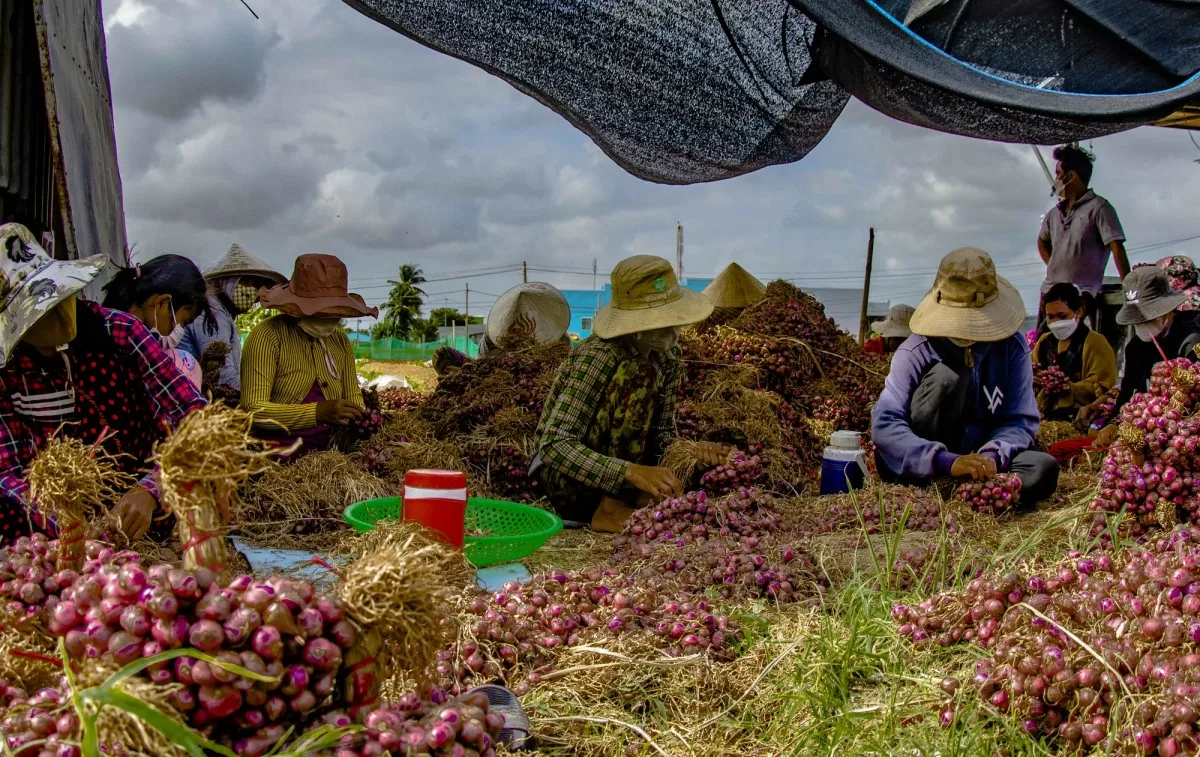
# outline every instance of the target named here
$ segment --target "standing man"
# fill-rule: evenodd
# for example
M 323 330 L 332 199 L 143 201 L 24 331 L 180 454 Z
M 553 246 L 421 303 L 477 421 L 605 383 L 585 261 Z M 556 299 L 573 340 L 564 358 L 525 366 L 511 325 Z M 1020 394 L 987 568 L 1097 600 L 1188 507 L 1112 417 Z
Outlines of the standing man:
M 1065 145 L 1055 149 L 1053 155 L 1057 162 L 1055 188 L 1061 201 L 1045 215 L 1038 237 L 1039 253 L 1047 266 L 1038 316 L 1039 329 L 1044 329 L 1044 297 L 1052 286 L 1059 283 L 1075 284 L 1082 293 L 1087 317 L 1096 327 L 1097 304 L 1110 253 L 1115 261 L 1118 273 L 1123 281 L 1130 269 L 1124 246 L 1125 236 L 1117 214 L 1112 205 L 1089 188 L 1094 158 L 1090 153 L 1075 145 Z

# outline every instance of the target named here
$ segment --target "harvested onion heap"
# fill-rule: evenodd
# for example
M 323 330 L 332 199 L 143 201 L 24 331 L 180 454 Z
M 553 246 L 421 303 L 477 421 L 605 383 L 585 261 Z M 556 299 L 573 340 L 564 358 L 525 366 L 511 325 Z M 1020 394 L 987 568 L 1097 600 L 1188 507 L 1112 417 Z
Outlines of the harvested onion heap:
M 1053 397 L 1071 391 L 1071 382 L 1068 376 L 1056 365 L 1050 365 L 1043 368 L 1038 368 L 1034 373 L 1034 387 L 1049 397 Z
M 899 604 L 892 612 L 901 634 L 920 646 L 945 646 L 969 641 L 988 650 L 968 684 L 991 710 L 1020 718 L 1028 732 L 1065 739 L 1072 746 L 1111 746 L 1115 754 L 1196 754 L 1198 747 L 1200 712 L 1195 703 L 1200 693 L 1200 590 L 1200 530 L 1193 526 L 1161 537 L 1150 550 L 1132 548 L 1088 557 L 1075 552 L 1067 561 L 1032 572 L 1015 572 L 975 579 L 965 590 L 937 595 L 910 608 Z M 942 722 L 949 725 L 957 716 L 952 703 L 942 710 Z M 943 689 L 954 693 L 960 682 L 945 681 Z M 1122 717 L 1109 721 L 1118 706 Z
M 987 515 L 1001 515 L 1011 510 L 1018 503 L 1022 482 L 1017 475 L 1009 473 L 1000 473 L 984 481 L 969 481 L 962 484 L 956 490 L 955 498 L 967 504 L 976 512 Z
M 1200 499 L 1194 482 L 1200 474 L 1200 418 L 1195 416 L 1200 404 L 1200 384 L 1195 364 L 1185 359 L 1160 362 L 1153 370 L 1149 391 L 1134 395 L 1119 413 L 1119 443 L 1106 455 L 1102 467 L 1099 495 L 1090 508 L 1097 512 L 1093 519 L 1093 530 L 1099 534 L 1105 530 L 1107 519 L 1102 513 L 1126 512 L 1125 526 L 1130 536 L 1137 537 L 1158 526 L 1172 527 L 1178 521 L 1196 521 L 1200 515 Z
M 927 532 L 942 530 L 943 524 L 948 532 L 957 532 L 958 525 L 952 514 L 946 513 L 943 520 L 941 504 L 935 492 L 928 489 L 886 485 L 865 492 L 828 497 L 832 502 L 828 509 L 826 518 L 815 529 L 820 532 L 836 531 L 845 528 L 863 528 L 869 534 L 892 532 L 903 523 L 904 529 Z
M 649 645 L 668 655 L 707 653 L 717 660 L 728 656 L 737 626 L 726 616 L 715 612 L 709 601 L 691 596 L 663 578 L 649 576 L 635 581 L 612 570 L 592 568 L 574 575 L 559 571 L 534 576 L 524 584 L 509 581 L 499 592 L 480 594 L 469 601 L 465 609 L 476 618 L 467 628 L 457 645 L 438 654 L 435 672 L 438 681 L 452 691 L 462 691 L 473 681 L 505 678 L 520 696 L 554 669 L 558 649 L 617 639 Z
M 86 563 L 81 575 L 46 608 L 50 632 L 63 638 L 69 656 L 75 660 L 105 660 L 120 666 L 170 649 L 190 647 L 253 672 L 277 678 L 275 683 L 258 682 L 188 657 L 150 667 L 146 675 L 156 684 L 182 683 L 171 703 L 186 715 L 191 725 L 251 756 L 265 753 L 278 724 L 303 722 L 313 710 L 336 694 L 344 658 L 354 647 L 358 634 L 339 601 L 316 592 L 309 583 L 273 577 L 259 583 L 244 575 L 221 587 L 207 569 L 187 571 L 160 564 L 144 570 L 133 553 L 122 553 L 120 565 L 101 549 Z
M 702 592 L 711 587 L 723 598 L 731 600 L 765 598 L 782 603 L 794 600 L 798 595 L 822 589 L 809 555 L 775 539 L 784 523 L 770 496 L 745 487 L 723 498 L 711 499 L 703 492 L 691 492 L 684 497 L 665 501 L 656 508 L 645 508 L 634 513 L 625 533 L 614 538 L 614 563 L 634 566 L 634 577 L 668 576 L 688 592 Z
M 751 450 L 750 454 L 736 450 L 730 454 L 727 462 L 711 469 L 704 473 L 700 481 L 701 489 L 715 496 L 720 496 L 752 486 L 763 476 L 763 462 L 760 455 Z M 753 445 L 757 451 L 761 451 L 761 445 Z
M 396 702 L 373 710 L 362 719 L 366 731 L 344 737 L 334 757 L 371 757 L 384 754 L 420 756 L 425 755 L 453 755 L 457 757 L 492 757 L 505 722 L 502 714 L 490 711 L 488 697 L 480 693 L 470 693 L 451 700 L 444 690 L 434 690 L 426 700 L 409 691 Z M 349 726 L 354 720 L 343 712 L 333 712 L 324 717 L 325 722 L 335 726 Z

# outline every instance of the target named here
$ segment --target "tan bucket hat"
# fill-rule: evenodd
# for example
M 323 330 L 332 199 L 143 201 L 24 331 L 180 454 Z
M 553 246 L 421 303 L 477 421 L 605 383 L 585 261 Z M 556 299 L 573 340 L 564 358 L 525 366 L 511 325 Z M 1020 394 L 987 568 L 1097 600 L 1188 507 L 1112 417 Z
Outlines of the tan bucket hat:
M 264 308 L 275 309 L 289 315 L 301 317 L 339 317 L 378 316 L 378 308 L 367 307 L 361 295 L 348 293 L 348 272 L 343 262 L 335 256 L 320 254 L 300 255 L 296 260 L 293 274 L 289 282 L 272 288 L 259 289 L 260 302 Z
M 284 275 L 270 268 L 265 262 L 235 243 L 229 249 L 226 253 L 204 272 L 205 278 L 211 281 L 215 280 L 238 276 L 251 276 L 261 278 L 278 285 L 286 283 L 287 279 Z
M 713 305 L 707 297 L 679 285 L 676 275 L 669 262 L 661 257 L 640 255 L 628 258 L 617 264 L 611 275 L 612 299 L 595 314 L 592 332 L 605 339 L 662 328 L 687 326 L 703 320 L 713 312 Z
M 494 343 L 498 344 L 516 322 L 523 316 L 533 320 L 535 326 L 534 340 L 540 343 L 549 343 L 562 338 L 570 326 L 571 313 L 569 304 L 561 292 L 549 283 L 530 282 L 517 285 L 500 296 L 489 311 L 486 323 L 487 336 Z
M 906 338 L 912 334 L 910 322 L 915 310 L 911 305 L 900 304 L 891 307 L 887 318 L 875 324 L 874 329 L 879 336 L 887 338 Z
M 744 308 L 755 304 L 764 299 L 766 294 L 766 286 L 737 263 L 731 263 L 704 289 L 703 294 L 709 298 L 715 308 Z
M 961 248 L 946 255 L 941 261 L 933 287 L 915 309 L 910 321 L 912 333 L 928 337 L 943 337 L 984 342 L 1000 341 L 1009 337 L 1018 331 L 1026 319 L 1024 303 L 1018 291 L 1005 279 L 997 274 L 993 261 L 986 252 L 973 248 Z

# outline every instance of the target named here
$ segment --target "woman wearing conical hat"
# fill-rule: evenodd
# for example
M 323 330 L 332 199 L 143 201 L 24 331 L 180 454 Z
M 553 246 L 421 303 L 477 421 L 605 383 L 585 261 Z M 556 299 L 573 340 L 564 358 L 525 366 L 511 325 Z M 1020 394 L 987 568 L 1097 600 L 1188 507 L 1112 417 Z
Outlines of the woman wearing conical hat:
M 218 379 L 220 384 L 240 390 L 241 339 L 235 324 L 237 317 L 249 311 L 258 301 L 258 293 L 261 288 L 284 284 L 287 280 L 284 275 L 272 269 L 261 260 L 235 243 L 204 275 L 210 290 L 210 307 L 214 318 L 212 323 L 194 322 L 187 327 L 179 346 L 199 361 L 213 342 L 223 342 L 228 348 Z

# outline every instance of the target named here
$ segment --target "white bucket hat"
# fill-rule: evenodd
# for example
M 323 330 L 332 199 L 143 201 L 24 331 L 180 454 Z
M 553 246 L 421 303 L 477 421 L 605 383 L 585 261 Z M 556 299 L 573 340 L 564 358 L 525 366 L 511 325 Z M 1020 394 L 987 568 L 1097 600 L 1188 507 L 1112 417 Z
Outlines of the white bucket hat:
M 910 322 L 915 310 L 911 305 L 899 304 L 890 308 L 887 318 L 876 323 L 874 329 L 879 336 L 886 338 L 906 338 L 912 334 Z
M 99 276 L 108 262 L 104 255 L 98 255 L 82 259 L 65 261 L 55 260 L 42 248 L 28 228 L 16 223 L 0 224 L 0 367 L 6 365 L 12 351 L 27 331 L 43 317 L 65 300 L 78 293 Z
M 669 262 L 661 257 L 640 255 L 628 258 L 617 264 L 611 275 L 612 299 L 597 312 L 593 324 L 593 331 L 597 336 L 606 339 L 663 328 L 688 326 L 702 321 L 712 313 L 713 305 L 707 297 L 679 285 L 676 275 Z
M 983 342 L 993 342 L 1008 338 L 1018 331 L 1026 319 L 1024 303 L 1017 289 L 997 274 L 993 261 L 987 253 L 974 248 L 961 248 L 946 255 L 941 261 L 933 287 L 916 308 L 909 323 L 912 333 L 928 337 L 942 337 Z

